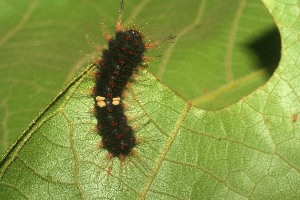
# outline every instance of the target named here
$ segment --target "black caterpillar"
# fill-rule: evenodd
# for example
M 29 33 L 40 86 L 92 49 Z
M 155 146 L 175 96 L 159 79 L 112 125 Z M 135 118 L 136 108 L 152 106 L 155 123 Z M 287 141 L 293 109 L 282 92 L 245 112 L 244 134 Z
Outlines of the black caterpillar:
M 97 127 L 99 135 L 102 137 L 102 147 L 107 150 L 112 157 L 117 157 L 121 158 L 130 155 L 137 142 L 132 128 L 127 124 L 127 118 L 124 114 L 124 108 L 122 102 L 122 94 L 133 73 L 142 62 L 143 60 L 143 55 L 146 49 L 146 45 L 143 40 L 141 32 L 133 28 L 123 31 L 120 24 L 120 16 L 117 26 L 117 31 L 114 38 L 108 39 L 108 49 L 103 50 L 102 58 L 96 66 L 97 69 L 94 92 L 95 108 L 95 114 L 97 121 Z

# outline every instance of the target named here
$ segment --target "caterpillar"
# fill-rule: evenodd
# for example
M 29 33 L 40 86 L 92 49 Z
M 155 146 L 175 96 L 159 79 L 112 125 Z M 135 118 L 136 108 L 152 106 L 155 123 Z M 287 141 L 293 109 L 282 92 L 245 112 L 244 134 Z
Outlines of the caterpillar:
M 128 120 L 124 113 L 124 106 L 122 102 L 123 94 L 127 84 L 131 81 L 132 76 L 142 64 L 145 59 L 144 54 L 147 49 L 156 47 L 163 43 L 163 41 L 152 42 L 145 42 L 142 32 L 133 27 L 124 30 L 121 23 L 123 13 L 124 1 L 121 0 L 119 14 L 119 16 L 116 27 L 116 32 L 114 37 L 112 37 L 105 32 L 105 34 L 108 44 L 108 48 L 102 50 L 102 58 L 95 64 L 96 68 L 95 84 L 93 92 L 95 116 L 97 120 L 97 131 L 102 139 L 101 143 L 102 148 L 106 149 L 111 157 L 117 157 L 121 159 L 132 154 L 134 147 L 138 144 L 132 127 L 128 125 Z M 166 40 L 173 42 L 176 37 L 177 36 L 169 35 Z
M 133 74 L 142 63 L 145 50 L 156 45 L 149 43 L 145 43 L 142 33 L 135 28 L 123 29 L 121 23 L 123 6 L 124 2 L 122 0 L 121 2 L 119 17 L 117 24 L 117 30 L 113 38 L 107 35 L 108 49 L 102 50 L 102 57 L 96 65 L 96 73 L 95 84 L 93 92 L 95 116 L 97 120 L 97 132 L 102 138 L 101 144 L 102 148 L 106 149 L 111 157 L 117 157 L 121 159 L 132 154 L 133 149 L 136 145 L 137 141 L 132 127 L 128 125 L 127 118 L 124 113 L 124 107 L 122 102 L 124 89 L 129 81 Z

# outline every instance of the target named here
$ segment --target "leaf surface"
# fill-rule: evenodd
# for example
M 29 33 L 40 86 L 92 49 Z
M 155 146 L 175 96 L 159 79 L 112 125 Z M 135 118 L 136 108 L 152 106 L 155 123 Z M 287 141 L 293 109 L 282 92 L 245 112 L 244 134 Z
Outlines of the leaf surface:
M 193 88 L 193 83 L 199 87 L 197 80 L 191 78 L 197 68 L 189 69 L 190 62 L 200 68 L 199 60 L 202 55 L 191 54 L 197 52 L 205 52 L 203 64 L 223 75 L 217 75 L 216 84 L 217 98 L 231 99 L 220 104 L 224 106 L 229 102 L 234 103 L 223 109 L 215 111 L 206 111 L 193 106 L 147 71 L 140 71 L 126 93 L 126 114 L 140 142 L 134 155 L 121 162 L 117 159 L 111 160 L 106 158 L 107 152 L 100 149 L 98 145 L 100 138 L 92 129 L 96 122 L 92 112 L 93 101 L 86 92 L 93 86 L 93 81 L 89 74 L 90 68 L 74 79 L 32 124 L 3 158 L 0 164 L 0 197 L 19 199 L 138 199 L 201 199 L 205 198 L 246 199 L 285 199 L 289 198 L 296 199 L 300 197 L 300 163 L 299 144 L 300 134 L 298 117 L 299 109 L 299 25 L 299 1 L 282 1 L 264 0 L 280 31 L 282 47 L 280 64 L 268 82 L 234 104 L 244 93 L 243 82 L 250 92 L 267 79 L 267 69 L 253 70 L 256 63 L 252 61 L 253 55 L 242 54 L 239 50 L 223 51 L 239 43 L 235 41 L 246 40 L 244 36 L 238 37 L 237 30 L 248 25 L 242 19 L 252 16 L 258 28 L 260 21 L 266 20 L 258 15 L 247 14 L 247 10 L 261 9 L 259 2 L 241 1 L 226 7 L 224 1 L 202 1 L 194 7 L 199 13 L 192 17 L 196 23 L 189 28 L 180 29 L 180 20 L 188 20 L 178 16 L 176 24 L 178 39 L 174 47 L 165 47 L 165 57 L 160 64 L 154 62 L 153 71 L 157 65 L 156 75 L 169 82 L 168 76 L 173 77 L 174 85 L 188 85 L 187 90 Z M 197 34 L 193 35 L 199 25 L 207 28 L 216 24 L 206 22 L 207 26 L 203 26 L 202 17 L 207 13 L 216 18 L 204 17 L 212 21 L 223 18 L 212 13 L 231 14 L 229 6 L 234 10 L 235 15 L 241 13 L 240 20 L 236 28 L 232 27 L 233 41 L 214 27 L 208 30 L 216 33 L 215 45 L 210 45 L 212 55 L 209 48 L 202 50 L 196 47 Z M 152 25 L 165 15 L 161 11 L 154 15 L 152 8 L 160 9 L 147 1 L 142 1 L 132 13 L 138 13 L 139 9 L 147 16 L 147 12 L 152 12 Z M 204 103 L 212 101 L 214 92 L 202 97 Z M 232 69 L 230 74 L 223 68 L 223 74 L 217 62 Z M 225 61 L 213 59 L 219 57 L 217 51 L 221 55 L 225 55 Z M 213 78 L 200 73 L 203 81 Z M 168 4 L 174 7 L 180 6 L 184 12 L 184 6 L 179 4 Z M 177 70 L 176 75 L 189 77 L 177 79 L 173 73 Z M 225 37 L 229 43 L 223 43 L 219 38 Z M 180 66 L 180 71 L 186 70 L 188 74 L 180 73 L 176 66 Z M 228 92 L 234 96 L 229 98 L 222 94 Z M 161 30 L 170 28 L 161 23 Z M 233 80 L 228 83 L 224 80 L 231 76 Z M 204 31 L 207 38 L 214 35 Z M 171 65 L 172 69 L 169 76 L 167 70 Z M 244 66 L 243 70 L 239 69 L 238 63 Z M 190 91 L 185 96 L 197 94 Z M 134 4 L 127 4 L 131 9 Z M 219 12 L 221 8 L 227 11 Z M 262 26 L 262 33 L 266 26 Z M 221 48 L 217 44 L 226 46 Z
M 153 0 L 131 0 L 125 2 L 123 22 L 125 26 L 136 26 L 144 32 L 147 39 L 154 41 L 163 40 L 169 35 L 178 36 L 174 44 L 165 43 L 159 48 L 150 50 L 146 56 L 159 57 L 150 63 L 149 70 L 180 94 L 191 101 L 195 105 L 207 109 L 218 109 L 237 101 L 242 97 L 248 94 L 267 81 L 277 64 L 280 57 L 280 42 L 279 35 L 271 16 L 259 0 L 248 1 L 196 0 L 163 1 Z M 108 32 L 113 33 L 118 16 L 119 1 L 101 1 L 93 0 L 83 1 L 54 0 L 50 2 L 37 0 L 27 1 L 11 1 L 5 0 L 0 2 L 0 70 L 0 95 L 1 99 L 0 108 L 0 153 L 3 154 L 33 120 L 63 87 L 67 83 L 81 71 L 87 64 L 100 56 L 97 50 L 100 46 L 105 47 L 106 42 L 99 24 L 103 21 L 107 28 Z M 88 39 L 84 39 L 87 33 Z

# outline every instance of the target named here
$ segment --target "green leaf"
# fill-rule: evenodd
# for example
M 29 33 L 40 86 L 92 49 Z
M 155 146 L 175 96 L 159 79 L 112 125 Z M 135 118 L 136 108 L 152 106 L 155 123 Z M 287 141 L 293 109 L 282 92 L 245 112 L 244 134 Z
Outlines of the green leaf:
M 159 33 L 153 33 L 153 37 L 162 37 L 171 30 L 179 34 L 175 47 L 168 46 L 160 64 L 153 62 L 153 70 L 168 83 L 173 76 L 172 81 L 179 91 L 188 90 L 185 96 L 200 99 L 192 102 L 203 102 L 207 104 L 215 98 L 224 100 L 213 109 L 232 103 L 232 105 L 217 111 L 206 111 L 193 106 L 155 78 L 151 73 L 141 71 L 126 93 L 126 114 L 135 130 L 139 143 L 135 150 L 135 154 L 122 161 L 106 158 L 107 152 L 98 147 L 100 137 L 92 130 L 96 122 L 92 112 L 93 102 L 87 91 L 94 85 L 88 69 L 74 79 L 32 124 L 3 158 L 0 164 L 0 190 L 1 198 L 8 199 L 187 199 L 289 199 L 300 199 L 300 162 L 299 145 L 300 133 L 298 117 L 299 111 L 299 29 L 299 0 L 284 1 L 264 0 L 264 3 L 274 18 L 281 34 L 282 48 L 280 65 L 268 82 L 249 95 L 234 103 L 243 95 L 259 86 L 268 78 L 267 69 L 253 68 L 258 62 L 253 54 L 248 55 L 239 48 L 236 41 L 253 41 L 250 35 L 238 37 L 237 27 L 251 32 L 252 26 L 261 27 L 260 36 L 266 29 L 268 22 L 258 10 L 262 8 L 258 1 L 242 1 L 197 1 L 189 3 L 164 1 L 142 2 L 138 5 L 128 4 L 128 9 L 134 8 L 132 14 L 137 15 L 140 11 L 151 20 L 151 26 L 161 27 Z M 205 69 L 200 79 L 205 85 L 209 85 L 211 78 L 215 85 L 209 89 L 208 95 L 196 97 L 200 90 L 193 93 L 192 88 L 200 88 L 197 80 L 193 79 L 202 60 L 204 65 L 218 75 L 210 77 Z M 213 38 L 203 40 L 212 46 L 202 46 L 196 41 L 200 38 Z M 24 102 L 17 97 L 15 105 L 24 107 Z M 172 16 L 174 27 L 166 25 L 169 21 L 167 16 Z M 224 33 L 232 22 L 238 26 Z M 185 23 L 194 19 L 195 23 L 185 27 Z M 225 66 L 232 67 L 232 73 L 227 73 Z M 1 105 L 6 109 L 9 96 Z M 173 12 L 158 12 L 167 7 Z M 67 1 L 60 1 L 61 8 L 67 5 Z M 199 37 L 197 30 L 201 28 L 205 30 Z M 226 14 L 232 15 L 234 18 L 225 19 Z M 112 7 L 116 13 L 115 4 L 111 3 Z M 239 70 L 238 66 L 244 66 L 243 70 Z M 232 75 L 232 83 L 227 81 Z M 233 97 L 224 95 L 229 92 Z M 197 68 L 188 68 L 195 64 Z M 87 13 L 96 14 L 83 9 Z M 216 26 L 224 23 L 224 27 Z M 7 59 L 12 59 L 7 56 L 2 56 Z M 19 82 L 15 81 L 16 88 Z
M 124 15 L 123 20 L 126 27 L 134 24 L 144 32 L 146 37 L 154 41 L 164 39 L 170 34 L 178 36 L 174 44 L 164 43 L 161 48 L 153 49 L 146 56 L 161 57 L 150 63 L 149 70 L 180 94 L 191 101 L 196 105 L 206 109 L 218 109 L 237 101 L 254 90 L 268 80 L 272 71 L 278 65 L 280 43 L 279 36 L 271 16 L 259 0 L 247 1 L 228 0 L 224 1 L 212 0 L 208 1 L 190 0 L 166 0 L 162 1 L 154 0 L 149 1 L 131 0 L 125 2 Z M 106 42 L 102 34 L 100 22 L 104 21 L 109 32 L 113 33 L 118 15 L 119 1 L 105 1 L 91 0 L 83 2 L 66 0 L 38 1 L 18 1 L 5 0 L 0 2 L 0 70 L 0 95 L 1 99 L 0 110 L 0 154 L 6 151 L 28 125 L 62 88 L 64 84 L 70 81 L 76 75 L 78 71 L 82 71 L 87 62 L 99 57 L 93 41 L 103 46 Z M 89 40 L 84 39 L 87 33 Z

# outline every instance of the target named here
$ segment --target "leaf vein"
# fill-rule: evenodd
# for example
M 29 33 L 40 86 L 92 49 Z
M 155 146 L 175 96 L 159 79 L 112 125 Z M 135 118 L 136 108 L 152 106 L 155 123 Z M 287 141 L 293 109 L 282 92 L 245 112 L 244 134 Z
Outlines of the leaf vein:
M 159 67 L 159 69 L 157 73 L 157 77 L 161 79 L 162 79 L 163 76 L 166 69 L 167 63 L 169 60 L 176 45 L 180 39 L 182 37 L 188 33 L 197 26 L 202 23 L 202 18 L 206 4 L 206 0 L 202 0 L 199 5 L 197 13 L 194 21 L 188 25 L 180 32 L 176 35 L 176 38 L 172 45 L 169 46 L 165 53 L 162 61 Z
M 31 16 L 36 7 L 38 3 L 38 0 L 34 0 L 29 6 L 27 10 L 24 14 L 19 22 L 14 28 L 7 32 L 5 36 L 0 40 L 0 47 L 4 45 L 7 41 L 20 31 L 25 25 Z
M 174 140 L 179 132 L 181 126 L 189 111 L 191 107 L 191 105 L 192 104 L 188 103 L 181 114 L 173 130 L 170 134 L 169 138 L 167 140 L 163 150 L 162 151 L 155 166 L 154 166 L 150 176 L 149 177 L 147 181 L 145 186 L 140 193 L 140 195 L 139 199 L 145 199 L 147 194 L 148 193 L 153 182 L 165 158 L 167 153 L 171 146 Z

